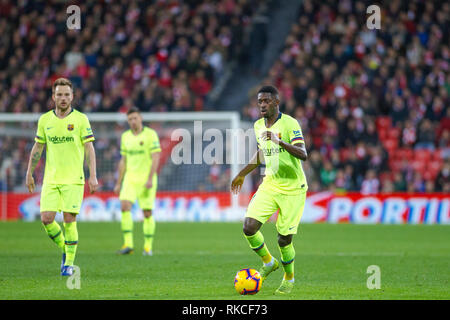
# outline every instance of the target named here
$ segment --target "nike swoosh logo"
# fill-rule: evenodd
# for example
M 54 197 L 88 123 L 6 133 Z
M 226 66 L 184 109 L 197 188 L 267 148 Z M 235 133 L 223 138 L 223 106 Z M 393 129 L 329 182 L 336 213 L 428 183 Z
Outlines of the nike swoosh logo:
M 296 227 L 291 227 L 287 230 L 290 230 Z
M 54 127 L 47 127 L 47 130 L 49 130 L 53 128 Z

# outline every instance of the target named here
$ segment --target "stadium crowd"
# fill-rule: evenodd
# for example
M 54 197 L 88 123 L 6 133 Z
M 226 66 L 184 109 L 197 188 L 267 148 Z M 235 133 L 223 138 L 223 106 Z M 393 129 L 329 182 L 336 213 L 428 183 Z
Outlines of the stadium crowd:
M 366 25 L 368 1 L 332 0 L 317 1 L 305 0 L 280 55 L 261 84 L 272 84 L 278 86 L 282 99 L 281 110 L 295 117 L 301 123 L 310 157 L 303 165 L 312 191 L 327 190 L 346 190 L 367 193 L 400 191 L 417 192 L 450 192 L 450 72 L 449 24 L 450 4 L 445 1 L 405 1 L 393 0 L 382 6 L 381 30 L 368 30 Z M 191 1 L 161 0 L 151 2 L 134 0 L 129 2 L 89 1 L 80 5 L 83 17 L 83 29 L 66 31 L 66 13 L 62 4 L 49 1 L 26 1 L 15 4 L 8 0 L 0 0 L 0 112 L 46 112 L 53 104 L 49 96 L 52 82 L 60 76 L 69 78 L 76 86 L 74 104 L 84 112 L 108 112 L 123 111 L 134 105 L 145 111 L 198 111 L 203 109 L 206 96 L 223 72 L 226 63 L 242 55 L 245 30 L 262 1 L 252 0 Z M 0 141 L 3 160 L 0 169 L 0 176 L 5 177 L 8 170 L 8 182 L 0 181 L 0 187 L 12 190 L 23 185 L 25 163 L 32 141 L 7 138 Z M 113 185 L 114 165 L 117 159 L 117 143 L 99 142 L 99 162 L 112 162 L 108 170 L 98 175 L 106 177 L 105 186 Z M 255 98 L 256 87 L 250 94 L 250 103 L 243 108 L 243 118 L 253 121 L 260 117 Z M 259 173 L 257 169 L 253 173 L 254 186 L 260 181 Z M 217 181 L 216 170 L 211 170 L 210 181 Z
M 280 91 L 282 102 L 281 110 L 295 117 L 301 124 L 308 148 L 310 159 L 302 164 L 307 175 L 311 191 L 328 190 L 348 190 L 366 193 L 401 191 L 424 192 L 450 192 L 450 44 L 450 4 L 446 1 L 404 1 L 394 0 L 381 7 L 381 30 L 369 30 L 366 25 L 366 7 L 372 3 L 365 1 L 316 1 L 304 0 L 297 22 L 293 26 L 279 57 L 262 84 L 275 84 Z M 253 121 L 260 117 L 254 93 L 261 84 L 250 95 L 251 101 L 244 109 L 244 117 Z
M 58 1 L 26 1 L 18 3 L 8 0 L 1 0 L 0 5 L 0 112 L 22 113 L 27 112 L 42 113 L 54 107 L 49 94 L 53 81 L 61 76 L 71 80 L 76 89 L 73 105 L 85 112 L 111 112 L 124 111 L 135 105 L 142 111 L 197 111 L 203 109 L 206 96 L 222 73 L 227 62 L 240 57 L 243 53 L 245 31 L 263 1 L 257 0 L 186 1 L 172 0 L 151 1 L 135 0 L 125 2 L 101 1 L 87 1 L 79 4 L 82 16 L 82 28 L 78 30 L 66 30 L 66 5 Z M 23 170 L 26 166 L 21 159 L 26 159 L 31 148 L 29 138 L 19 142 L 6 138 L 0 144 L 3 160 L 0 164 L 0 177 L 9 177 L 7 182 L 0 178 L 0 185 L 11 190 L 23 187 Z M 99 162 L 107 162 L 119 154 L 112 155 L 115 147 L 100 142 Z M 107 190 L 113 179 L 113 167 L 99 166 L 100 176 L 108 177 L 104 186 Z
M 44 112 L 52 103 L 48 94 L 54 80 L 60 77 L 69 78 L 77 87 L 75 104 L 83 107 L 84 112 L 112 112 L 125 109 L 134 104 L 139 106 L 142 111 L 163 111 L 202 110 L 206 96 L 212 88 L 214 80 L 222 74 L 225 63 L 239 56 L 242 50 L 245 27 L 249 25 L 252 16 L 261 1 L 256 0 L 186 1 L 171 0 L 163 1 L 148 1 L 136 0 L 124 2 L 98 1 L 89 1 L 79 4 L 82 16 L 82 28 L 78 30 L 67 30 L 66 23 L 67 15 L 64 4 L 54 1 L 27 1 L 16 4 L 12 1 L 0 1 L 0 108 L 0 112 Z

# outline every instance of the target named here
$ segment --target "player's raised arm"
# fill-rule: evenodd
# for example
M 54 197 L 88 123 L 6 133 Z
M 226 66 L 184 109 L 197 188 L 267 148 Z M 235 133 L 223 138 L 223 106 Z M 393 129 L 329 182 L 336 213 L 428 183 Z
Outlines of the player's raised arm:
M 89 177 L 88 182 L 91 194 L 92 193 L 93 193 L 97 190 L 98 186 L 98 183 L 96 175 L 96 161 L 95 150 L 92 141 L 88 142 L 86 142 L 84 146 L 85 150 L 86 157 L 86 161 L 88 165 L 89 171 Z
M 289 142 L 284 141 L 278 137 L 270 131 L 266 131 L 262 133 L 262 137 L 261 138 L 265 141 L 269 140 L 285 149 L 286 151 L 295 157 L 303 161 L 307 161 L 307 153 L 305 145 L 303 142 L 298 142 L 293 144 L 287 143 Z M 299 136 L 299 138 L 295 138 L 295 139 L 299 139 L 303 140 L 303 137 Z
M 26 176 L 26 184 L 30 193 L 33 193 L 35 186 L 35 184 L 34 179 L 32 175 L 41 157 L 45 144 L 39 143 L 40 142 L 35 142 L 32 148 L 31 153 L 29 159 Z

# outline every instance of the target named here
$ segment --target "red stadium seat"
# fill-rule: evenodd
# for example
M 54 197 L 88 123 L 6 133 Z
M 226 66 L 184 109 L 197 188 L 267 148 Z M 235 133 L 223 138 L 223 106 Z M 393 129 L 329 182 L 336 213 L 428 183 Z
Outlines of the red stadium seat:
M 411 162 L 411 166 L 414 170 L 415 171 L 420 172 L 422 175 L 427 168 L 427 163 L 419 160 L 415 160 Z
M 423 175 L 423 179 L 426 180 L 434 180 L 436 175 L 432 172 L 428 170 L 424 172 Z
M 379 128 L 378 131 L 379 138 L 380 140 L 384 140 L 387 139 L 388 135 L 388 129 L 386 128 Z
M 395 151 L 395 158 L 400 160 L 405 159 L 409 161 L 412 161 L 414 157 L 414 152 L 412 149 L 406 148 L 400 148 Z
M 402 170 L 403 168 L 403 161 L 399 160 L 391 160 L 393 161 L 389 161 L 389 166 L 393 172 L 397 172 Z
M 440 172 L 443 166 L 443 161 L 441 160 L 433 160 L 428 163 L 428 167 L 430 171 L 436 171 Z
M 424 149 L 422 150 L 416 150 L 414 153 L 414 159 L 420 161 L 428 162 L 431 158 L 431 152 L 428 150 Z
M 388 150 L 389 154 L 393 154 L 395 149 L 398 147 L 398 140 L 396 139 L 386 139 L 388 140 L 384 140 L 383 144 L 386 149 Z
M 404 158 L 408 160 L 408 161 L 412 161 L 412 160 L 414 156 L 414 151 L 411 149 L 403 149 L 405 150 L 404 153 Z
M 388 137 L 391 139 L 399 139 L 401 132 L 399 128 L 391 128 L 387 131 L 388 133 Z
M 322 137 L 318 136 L 314 136 L 313 139 L 313 141 L 314 145 L 318 146 L 322 145 Z
M 434 161 L 433 161 L 428 164 L 428 165 L 425 173 L 428 178 L 429 176 L 429 179 L 436 179 L 440 172 L 442 168 L 442 162 Z
M 432 155 L 432 159 L 437 161 L 441 161 L 443 160 L 442 157 L 442 151 L 441 149 L 437 149 L 430 155 Z
M 378 129 L 383 128 L 390 128 L 392 123 L 392 121 L 390 117 L 386 116 L 381 116 L 376 119 L 376 125 Z

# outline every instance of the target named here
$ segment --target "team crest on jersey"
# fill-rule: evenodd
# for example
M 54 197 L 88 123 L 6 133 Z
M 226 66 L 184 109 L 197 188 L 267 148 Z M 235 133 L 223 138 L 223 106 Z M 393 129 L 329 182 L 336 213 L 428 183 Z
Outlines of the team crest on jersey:
M 143 141 L 140 141 L 139 145 L 140 144 L 141 147 L 144 143 Z
M 74 127 L 74 125 L 72 124 L 68 124 L 68 128 L 67 126 L 68 131 L 73 131 Z

